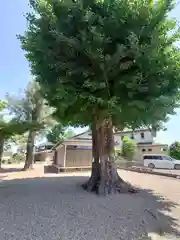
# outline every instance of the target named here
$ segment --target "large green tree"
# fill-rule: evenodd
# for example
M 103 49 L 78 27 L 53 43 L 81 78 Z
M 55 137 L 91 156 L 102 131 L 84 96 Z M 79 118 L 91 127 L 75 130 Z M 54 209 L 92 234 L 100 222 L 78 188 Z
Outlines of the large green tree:
M 117 175 L 114 159 L 113 127 L 130 127 L 135 128 L 144 125 L 155 128 L 161 124 L 177 105 L 179 99 L 180 73 L 180 57 L 179 50 L 175 44 L 179 38 L 179 32 L 176 28 L 176 22 L 167 19 L 167 14 L 172 10 L 175 1 L 171 0 L 150 1 L 146 0 L 104 0 L 100 1 L 96 0 L 45 0 L 37 1 L 29 0 L 33 11 L 27 15 L 28 27 L 23 37 L 19 36 L 23 48 L 26 52 L 26 56 L 30 63 L 32 71 L 40 85 L 43 95 L 56 110 L 55 114 L 61 122 L 90 125 L 92 129 L 93 151 L 94 160 L 91 179 L 83 186 L 90 191 L 96 190 L 100 193 L 129 191 L 135 191 L 127 184 Z
M 17 97 L 7 96 L 8 102 L 8 107 L 11 113 L 15 116 L 14 118 L 18 121 L 31 122 L 33 127 L 32 127 L 26 130 L 28 130 L 27 142 L 26 147 L 26 155 L 25 166 L 24 166 L 23 170 L 27 170 L 32 168 L 33 167 L 34 157 L 34 150 L 35 140 L 38 135 L 39 134 L 47 128 L 52 126 L 53 125 L 55 121 L 54 121 L 51 116 L 52 113 L 52 109 L 45 104 L 45 101 L 40 92 L 40 87 L 38 83 L 34 81 L 30 81 L 28 85 L 26 89 L 25 88 L 24 96 L 19 98 Z

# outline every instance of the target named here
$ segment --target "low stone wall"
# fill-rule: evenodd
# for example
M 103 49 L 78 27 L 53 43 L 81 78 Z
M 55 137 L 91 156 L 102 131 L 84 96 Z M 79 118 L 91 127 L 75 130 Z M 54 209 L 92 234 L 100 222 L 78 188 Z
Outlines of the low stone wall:
M 155 175 L 168 177 L 173 178 L 180 179 L 180 175 L 179 174 L 171 173 L 166 173 L 162 172 L 154 171 L 151 169 L 143 167 L 126 167 L 128 168 L 123 168 L 123 170 L 135 172 L 140 173 Z M 120 169 L 122 169 L 121 167 Z
M 61 167 L 54 164 L 50 165 L 44 166 L 44 173 L 55 173 L 66 172 L 83 171 L 87 171 L 91 170 L 91 166 L 87 166 L 75 167 Z
M 45 166 L 44 167 L 44 173 L 59 173 L 60 171 L 60 169 L 54 165 L 47 165 Z
M 120 168 L 135 167 L 143 167 L 143 162 L 141 161 L 131 161 L 123 159 L 121 160 L 117 160 L 116 163 L 119 169 Z

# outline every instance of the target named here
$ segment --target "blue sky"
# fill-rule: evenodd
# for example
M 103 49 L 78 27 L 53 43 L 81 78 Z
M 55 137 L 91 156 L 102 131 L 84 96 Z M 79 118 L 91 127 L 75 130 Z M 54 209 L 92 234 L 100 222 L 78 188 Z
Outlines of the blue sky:
M 4 97 L 7 92 L 11 94 L 14 93 L 18 93 L 20 89 L 24 89 L 31 78 L 31 76 L 29 68 L 28 63 L 24 56 L 24 52 L 20 48 L 20 44 L 16 37 L 16 33 L 17 34 L 23 33 L 26 27 L 26 21 L 23 14 L 29 11 L 28 0 L 10 0 L 8 1 L 2 1 L 0 11 L 0 27 L 1 31 L 0 46 L 0 100 Z M 180 109 L 177 110 L 177 115 L 172 117 L 166 126 L 168 131 L 163 132 L 159 132 L 156 141 L 163 143 L 170 143 L 176 140 L 180 141 Z M 180 4 L 178 4 L 171 14 L 171 17 L 175 17 L 180 23 Z

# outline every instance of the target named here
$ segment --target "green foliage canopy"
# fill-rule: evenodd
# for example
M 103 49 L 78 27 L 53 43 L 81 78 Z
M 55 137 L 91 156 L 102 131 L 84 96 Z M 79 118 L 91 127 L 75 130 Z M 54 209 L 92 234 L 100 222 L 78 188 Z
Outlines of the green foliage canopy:
M 8 139 L 8 138 L 13 136 L 17 134 L 22 134 L 27 131 L 31 128 L 37 129 L 35 128 L 37 128 L 37 124 L 35 123 L 24 121 L 18 122 L 20 121 L 13 120 L 11 120 L 7 122 L 1 121 L 0 122 L 0 137 L 1 135 L 4 139 Z
M 0 100 L 0 111 L 4 109 L 6 105 L 6 103 L 4 101 Z
M 69 130 L 68 127 L 66 127 L 60 123 L 58 124 L 57 124 L 47 133 L 46 137 L 49 143 L 50 142 L 55 144 L 57 143 L 73 136 L 74 135 L 73 131 Z
M 49 0 L 29 1 L 33 11 L 27 15 L 28 27 L 24 35 L 19 37 L 23 48 L 26 52 L 26 56 L 30 63 L 32 71 L 40 84 L 43 95 L 56 110 L 55 115 L 62 121 L 80 124 L 89 124 L 92 120 L 92 115 L 96 114 L 100 120 L 110 114 L 112 116 L 114 125 L 138 127 L 143 125 L 150 126 L 158 124 L 166 120 L 168 114 L 173 114 L 174 108 L 178 106 L 180 81 L 180 57 L 179 50 L 175 44 L 179 39 L 179 30 L 176 31 L 176 21 L 167 19 L 167 15 L 173 8 L 176 1 L 170 0 L 153 1 L 145 0 L 132 1 L 128 0 L 106 0 L 102 1 L 94 0 L 81 0 L 75 1 L 59 0 L 53 1 Z
M 32 80 L 34 81 L 30 81 L 27 87 L 24 92 L 24 95 L 21 97 L 12 96 L 8 95 L 6 96 L 8 104 L 7 105 L 8 109 L 13 116 L 16 121 L 20 121 L 32 123 L 30 127 L 29 125 L 29 130 L 33 130 L 37 132 L 45 128 L 53 125 L 55 121 L 52 118 L 52 109 L 48 106 L 45 103 L 45 101 L 40 92 L 40 87 L 39 85 L 36 81 Z
M 19 119 L 19 120 L 13 117 L 14 118 L 8 119 L 7 117 L 7 113 L 2 110 L 7 110 L 8 105 L 8 101 L 7 103 L 3 102 L 0 102 L 1 111 L 0 114 L 0 138 L 4 140 L 6 140 L 13 136 L 14 136 L 17 134 L 22 134 L 27 131 L 30 127 L 34 127 L 34 123 L 30 124 L 30 122 L 28 121 L 24 121 Z

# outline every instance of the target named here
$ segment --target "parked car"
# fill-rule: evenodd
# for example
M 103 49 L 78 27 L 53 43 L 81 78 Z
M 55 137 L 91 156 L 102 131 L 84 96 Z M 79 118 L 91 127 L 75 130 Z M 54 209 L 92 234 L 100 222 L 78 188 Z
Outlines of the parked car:
M 163 169 L 180 169 L 180 160 L 173 159 L 172 157 L 166 155 L 156 154 L 145 154 L 147 155 L 143 155 L 144 166 L 152 169 L 156 168 Z

